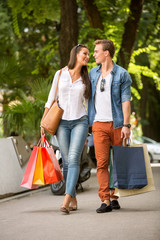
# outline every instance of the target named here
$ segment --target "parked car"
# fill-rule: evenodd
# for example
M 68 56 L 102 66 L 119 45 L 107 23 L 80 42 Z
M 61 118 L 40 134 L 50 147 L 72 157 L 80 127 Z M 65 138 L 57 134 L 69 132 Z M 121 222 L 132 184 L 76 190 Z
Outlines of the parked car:
M 139 136 L 132 139 L 133 144 L 141 144 L 145 143 L 147 146 L 148 151 L 150 159 L 150 163 L 151 162 L 155 161 L 160 160 L 160 143 L 156 142 L 156 141 L 144 136 Z

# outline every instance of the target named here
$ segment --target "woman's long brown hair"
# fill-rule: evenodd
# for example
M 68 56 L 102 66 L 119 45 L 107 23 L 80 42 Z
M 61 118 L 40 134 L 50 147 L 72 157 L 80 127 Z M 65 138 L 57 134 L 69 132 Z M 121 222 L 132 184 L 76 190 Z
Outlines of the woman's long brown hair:
M 84 83 L 86 88 L 84 94 L 84 96 L 87 100 L 90 97 L 91 93 L 91 88 L 90 79 L 89 79 L 87 66 L 82 66 L 81 71 L 82 82 Z M 68 63 L 68 67 L 69 69 L 73 69 L 75 67 L 77 54 L 81 51 L 82 48 L 86 48 L 88 49 L 85 45 L 79 44 L 77 46 L 73 47 L 70 53 L 70 58 Z

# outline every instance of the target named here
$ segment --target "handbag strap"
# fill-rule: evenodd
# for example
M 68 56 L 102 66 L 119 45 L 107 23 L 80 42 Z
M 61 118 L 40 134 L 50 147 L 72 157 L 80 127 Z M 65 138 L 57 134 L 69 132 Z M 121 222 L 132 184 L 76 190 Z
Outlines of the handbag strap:
M 51 108 L 56 99 L 56 97 L 58 89 L 59 82 L 62 71 L 62 69 L 61 69 L 59 74 L 56 88 L 54 99 L 50 107 Z

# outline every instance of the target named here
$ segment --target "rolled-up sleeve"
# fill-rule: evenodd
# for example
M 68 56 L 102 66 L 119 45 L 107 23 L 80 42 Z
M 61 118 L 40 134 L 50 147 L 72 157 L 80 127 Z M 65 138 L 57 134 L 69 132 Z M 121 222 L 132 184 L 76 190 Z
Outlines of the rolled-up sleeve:
M 57 87 L 58 78 L 60 71 L 59 69 L 55 74 L 52 84 L 51 89 L 48 96 L 48 99 L 45 105 L 45 108 L 50 108 L 50 107 L 52 103 L 55 99 L 56 95 L 55 97 L 56 86 Z
M 123 82 L 121 86 L 121 102 L 130 101 L 131 99 L 131 86 L 132 80 L 129 73 L 127 71 L 124 73 Z

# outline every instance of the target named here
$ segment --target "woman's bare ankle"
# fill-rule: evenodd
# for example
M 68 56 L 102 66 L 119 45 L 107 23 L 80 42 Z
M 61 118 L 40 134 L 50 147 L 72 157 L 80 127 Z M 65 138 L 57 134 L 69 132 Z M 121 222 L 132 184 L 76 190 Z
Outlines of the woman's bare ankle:
M 62 206 L 68 209 L 69 207 L 69 206 L 71 199 L 71 195 L 67 194 L 66 193 Z
M 71 198 L 70 202 L 70 206 L 77 206 L 77 201 L 76 197 L 72 198 Z

